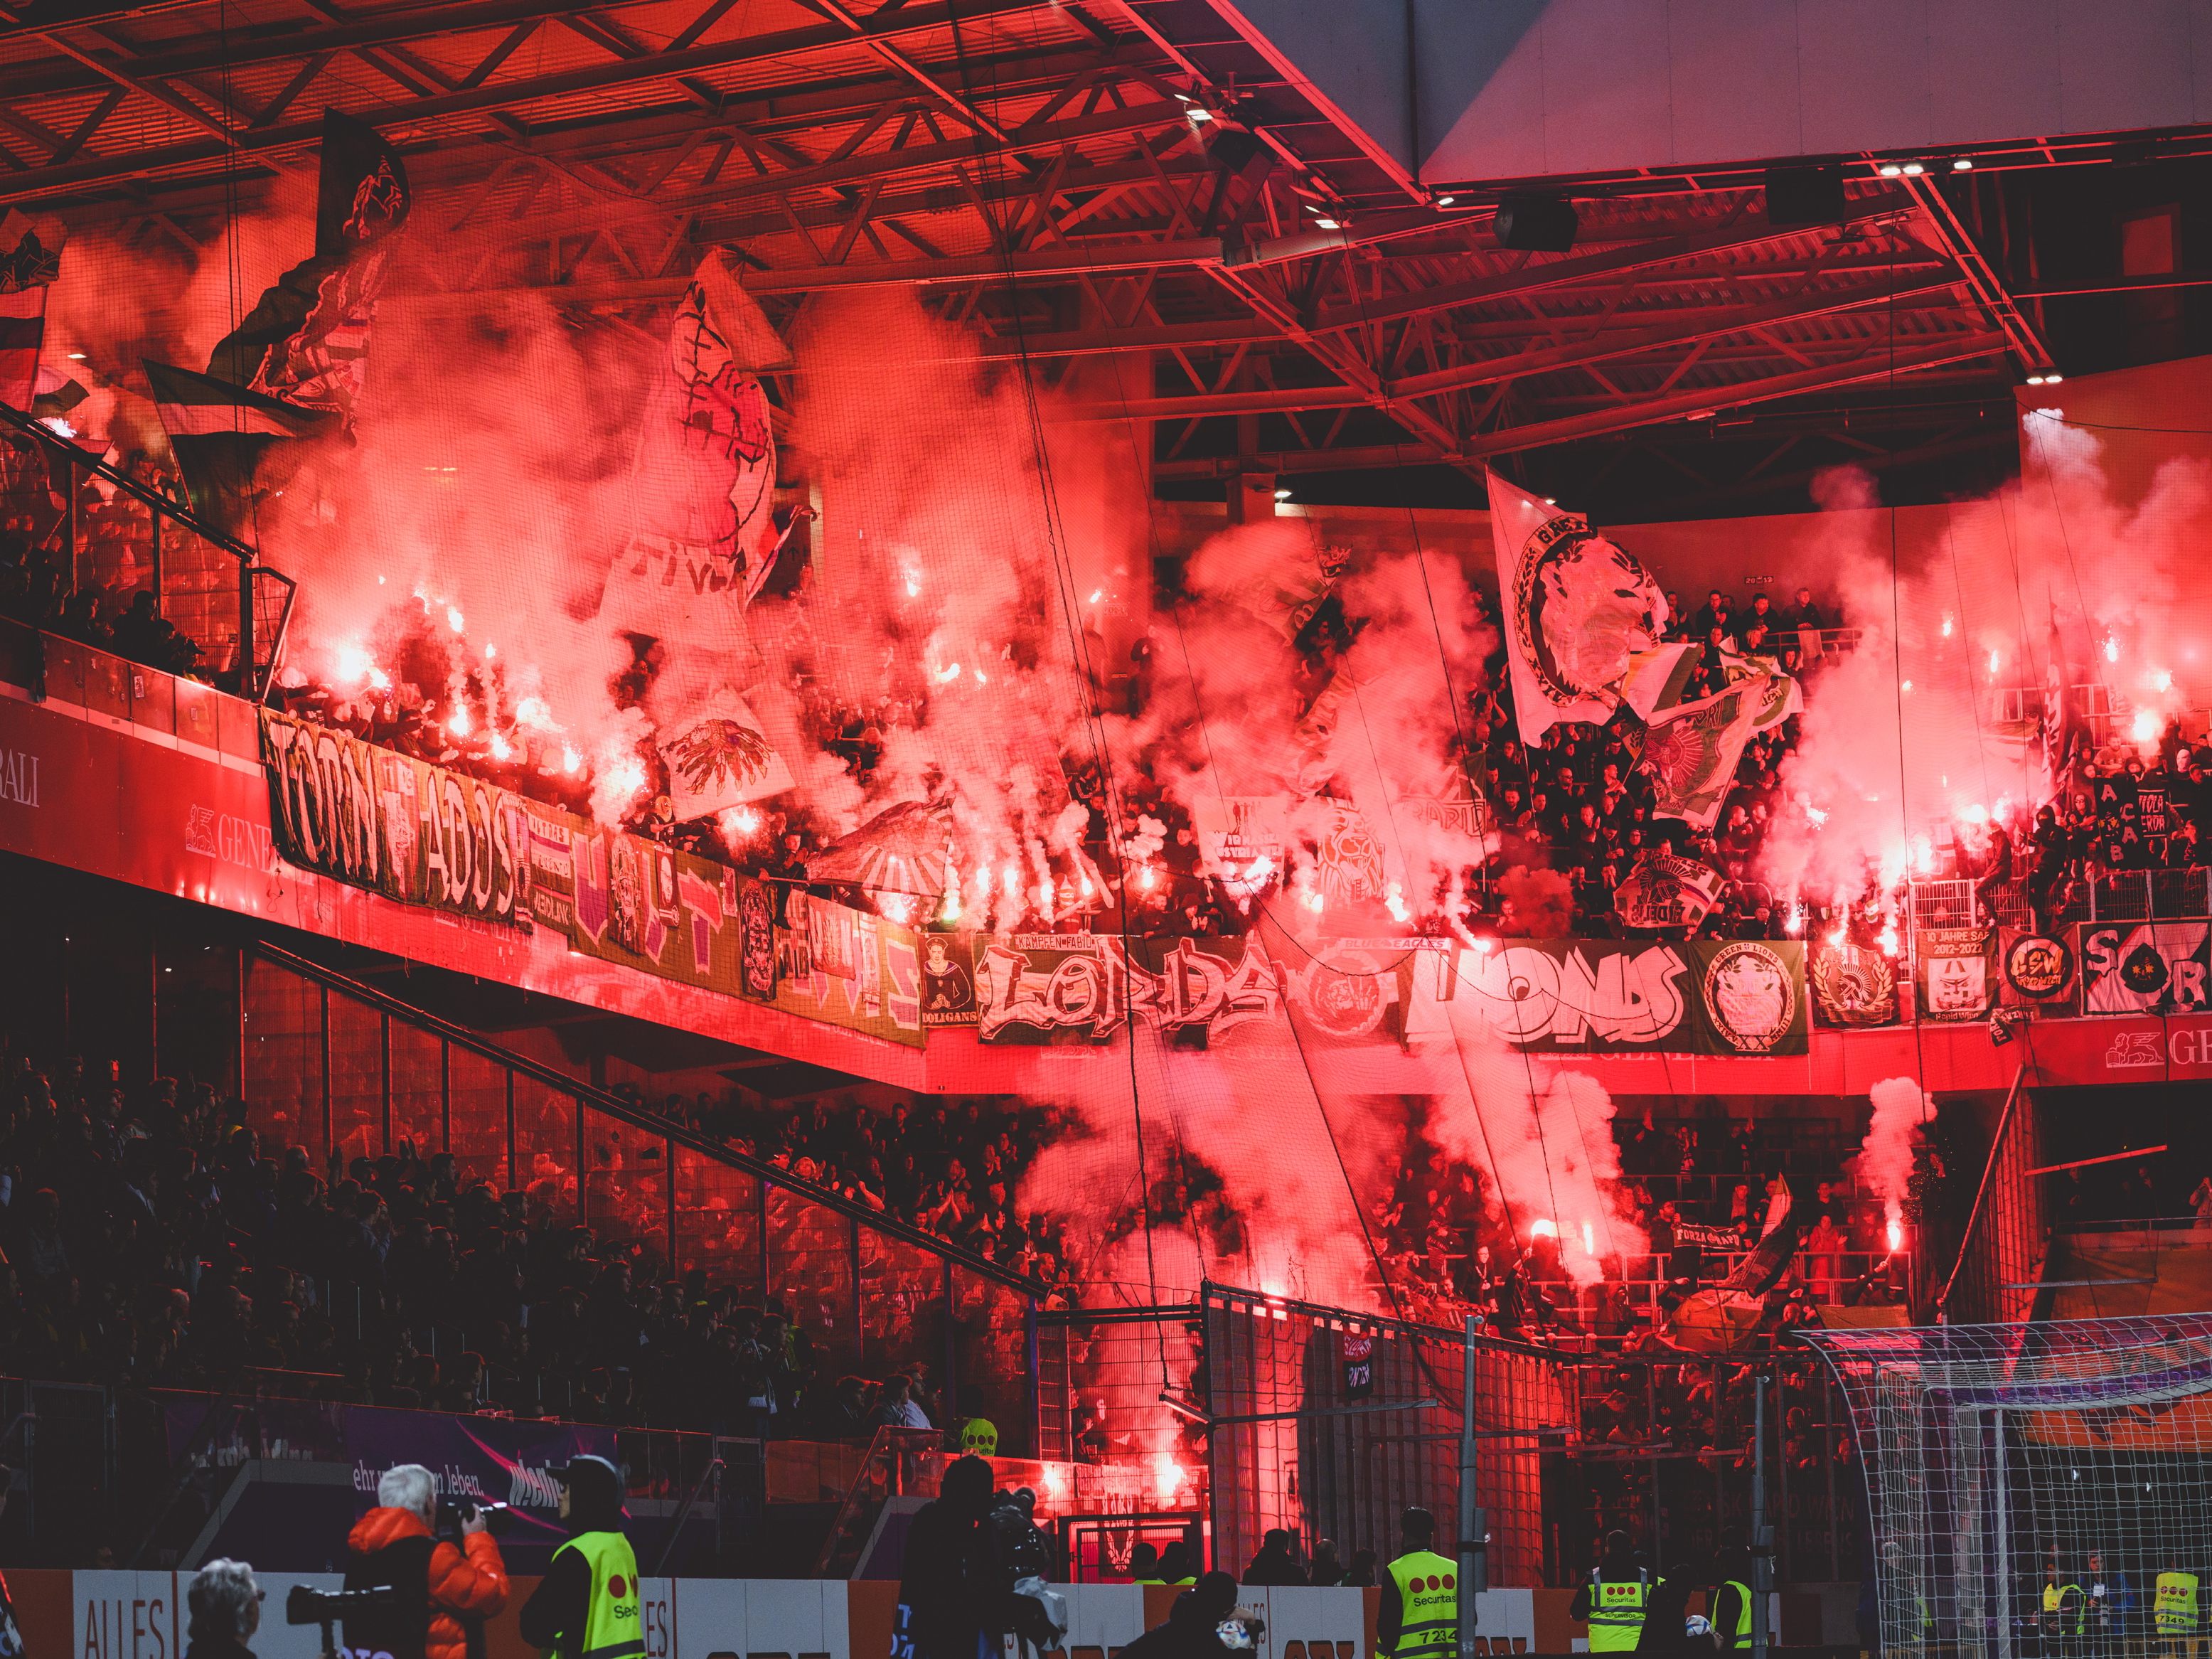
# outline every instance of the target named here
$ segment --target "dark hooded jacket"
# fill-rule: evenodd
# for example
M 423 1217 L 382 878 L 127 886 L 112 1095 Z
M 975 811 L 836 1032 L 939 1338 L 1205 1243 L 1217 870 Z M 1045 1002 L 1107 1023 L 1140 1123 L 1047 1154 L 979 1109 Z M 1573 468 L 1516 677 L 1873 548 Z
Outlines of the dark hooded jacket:
M 963 1455 L 946 1469 L 938 1498 L 914 1514 L 906 1544 L 894 1650 L 909 1642 L 914 1659 L 972 1659 L 981 1640 L 994 1651 L 1010 1626 L 1012 1577 L 999 1556 L 996 1534 L 988 1520 L 994 1494 L 991 1467 L 981 1458 Z
M 1236 1607 L 1237 1582 L 1226 1572 L 1217 1571 L 1202 1575 L 1194 1586 L 1176 1596 L 1165 1623 L 1139 1636 L 1120 1650 L 1120 1659 L 1228 1659 L 1230 1650 L 1217 1634 L 1220 1625 Z
M 580 1637 L 586 1626 L 592 1580 L 591 1567 L 580 1550 L 556 1553 L 545 1575 L 518 1615 L 522 1638 L 534 1647 L 547 1650 L 561 1644 L 565 1634 Z M 570 1514 L 566 1523 L 571 1537 L 592 1532 L 622 1532 L 625 1517 L 620 1478 L 612 1467 L 599 1458 L 579 1457 L 567 1467 L 565 1483 L 570 1494 Z

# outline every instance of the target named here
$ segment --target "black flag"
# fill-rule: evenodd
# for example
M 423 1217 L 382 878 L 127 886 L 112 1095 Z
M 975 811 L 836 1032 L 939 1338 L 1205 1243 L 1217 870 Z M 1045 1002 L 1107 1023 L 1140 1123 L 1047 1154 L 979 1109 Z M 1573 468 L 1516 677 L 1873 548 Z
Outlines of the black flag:
M 150 362 L 144 364 L 153 396 L 197 514 L 220 532 L 247 540 L 257 489 L 279 489 L 301 457 L 297 441 L 321 436 L 337 428 L 335 416 L 263 396 L 209 375 Z
M 337 414 L 349 426 L 363 374 L 367 338 L 385 271 L 386 250 L 380 244 L 406 219 L 411 201 L 404 168 L 397 152 L 374 129 L 335 111 L 326 111 L 320 163 L 315 256 L 285 272 L 211 356 L 208 372 L 218 379 L 283 401 Z
M 340 258 L 359 252 L 401 228 L 412 204 L 405 168 L 397 150 L 372 127 L 335 110 L 326 110 L 319 172 L 316 252 L 318 258 Z

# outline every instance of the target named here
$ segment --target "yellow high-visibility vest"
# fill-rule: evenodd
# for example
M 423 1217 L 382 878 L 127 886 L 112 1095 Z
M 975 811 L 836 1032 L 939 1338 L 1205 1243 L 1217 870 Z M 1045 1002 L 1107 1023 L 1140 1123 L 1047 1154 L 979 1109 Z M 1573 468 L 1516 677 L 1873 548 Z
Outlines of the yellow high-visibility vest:
M 1387 1570 L 1400 1595 L 1401 1624 L 1395 1643 L 1388 1650 L 1378 1650 L 1378 1659 L 1452 1659 L 1457 1650 L 1459 1606 L 1456 1563 L 1430 1550 L 1415 1550 L 1389 1563 Z
M 1591 1652 L 1628 1652 L 1636 1650 L 1644 1627 L 1650 1589 L 1649 1573 L 1639 1571 L 1633 1580 L 1606 1580 L 1594 1571 L 1591 1577 L 1590 1613 L 1589 1617 L 1589 1646 Z
M 2199 1577 L 2192 1573 L 2172 1571 L 2158 1573 L 2154 1584 L 2154 1613 L 2156 1631 L 2160 1636 L 2192 1635 L 2199 1631 Z

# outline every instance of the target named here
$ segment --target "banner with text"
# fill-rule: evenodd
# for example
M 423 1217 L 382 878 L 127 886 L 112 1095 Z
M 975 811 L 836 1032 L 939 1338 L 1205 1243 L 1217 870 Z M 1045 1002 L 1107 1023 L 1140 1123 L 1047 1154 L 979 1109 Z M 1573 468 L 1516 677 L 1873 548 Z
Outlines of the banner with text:
M 2137 923 L 2086 923 L 2079 925 L 2079 963 L 2083 1012 L 2087 1014 L 2194 1012 L 2208 1007 L 2208 968 L 2212 968 L 2212 922 L 2195 920 Z
M 925 1018 L 933 1025 L 972 1024 L 984 1044 L 1103 1044 L 1133 1018 L 1180 1046 L 1211 1047 L 1244 1027 L 1286 1037 L 1288 1019 L 1302 1042 L 1418 1044 L 1453 1040 L 1450 1003 L 1503 1041 L 1528 1050 L 1589 1053 L 1684 1052 L 1733 1054 L 1805 1054 L 1809 1038 L 1802 945 L 1759 942 L 1506 941 L 1486 954 L 1442 938 L 1340 939 L 1313 946 L 1267 929 L 1241 939 L 1121 939 L 1091 934 L 978 935 L 964 963 L 935 937 L 926 941 L 923 969 Z
M 921 1046 L 921 975 L 913 931 L 877 916 L 741 875 L 727 866 L 592 823 L 461 774 L 378 747 L 346 733 L 264 710 L 260 717 L 261 748 L 277 851 L 291 864 L 399 901 L 562 936 L 579 953 L 667 979 L 770 1003 L 782 1011 L 915 1047 Z
M 277 849 L 289 863 L 404 902 L 439 908 L 478 920 L 526 927 L 531 925 L 526 811 L 521 799 L 494 785 L 363 742 L 349 734 L 264 709 L 260 714 L 261 748 Z
M 1809 1042 L 1802 945 L 1796 942 L 1737 941 L 1657 942 L 1572 940 L 1511 940 L 1481 959 L 1471 980 L 1491 1029 L 1520 1048 L 1543 1052 L 1686 1052 L 1735 1054 L 1803 1054 Z

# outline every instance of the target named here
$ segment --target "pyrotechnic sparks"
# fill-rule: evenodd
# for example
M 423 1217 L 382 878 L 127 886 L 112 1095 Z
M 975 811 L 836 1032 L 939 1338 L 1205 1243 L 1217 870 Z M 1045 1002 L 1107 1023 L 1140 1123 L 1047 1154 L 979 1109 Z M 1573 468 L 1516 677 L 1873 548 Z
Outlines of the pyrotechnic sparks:
M 1161 1452 L 1154 1456 L 1155 1481 L 1159 1495 L 1164 1499 L 1172 1499 L 1181 1491 L 1188 1478 L 1185 1471 L 1171 1453 Z

